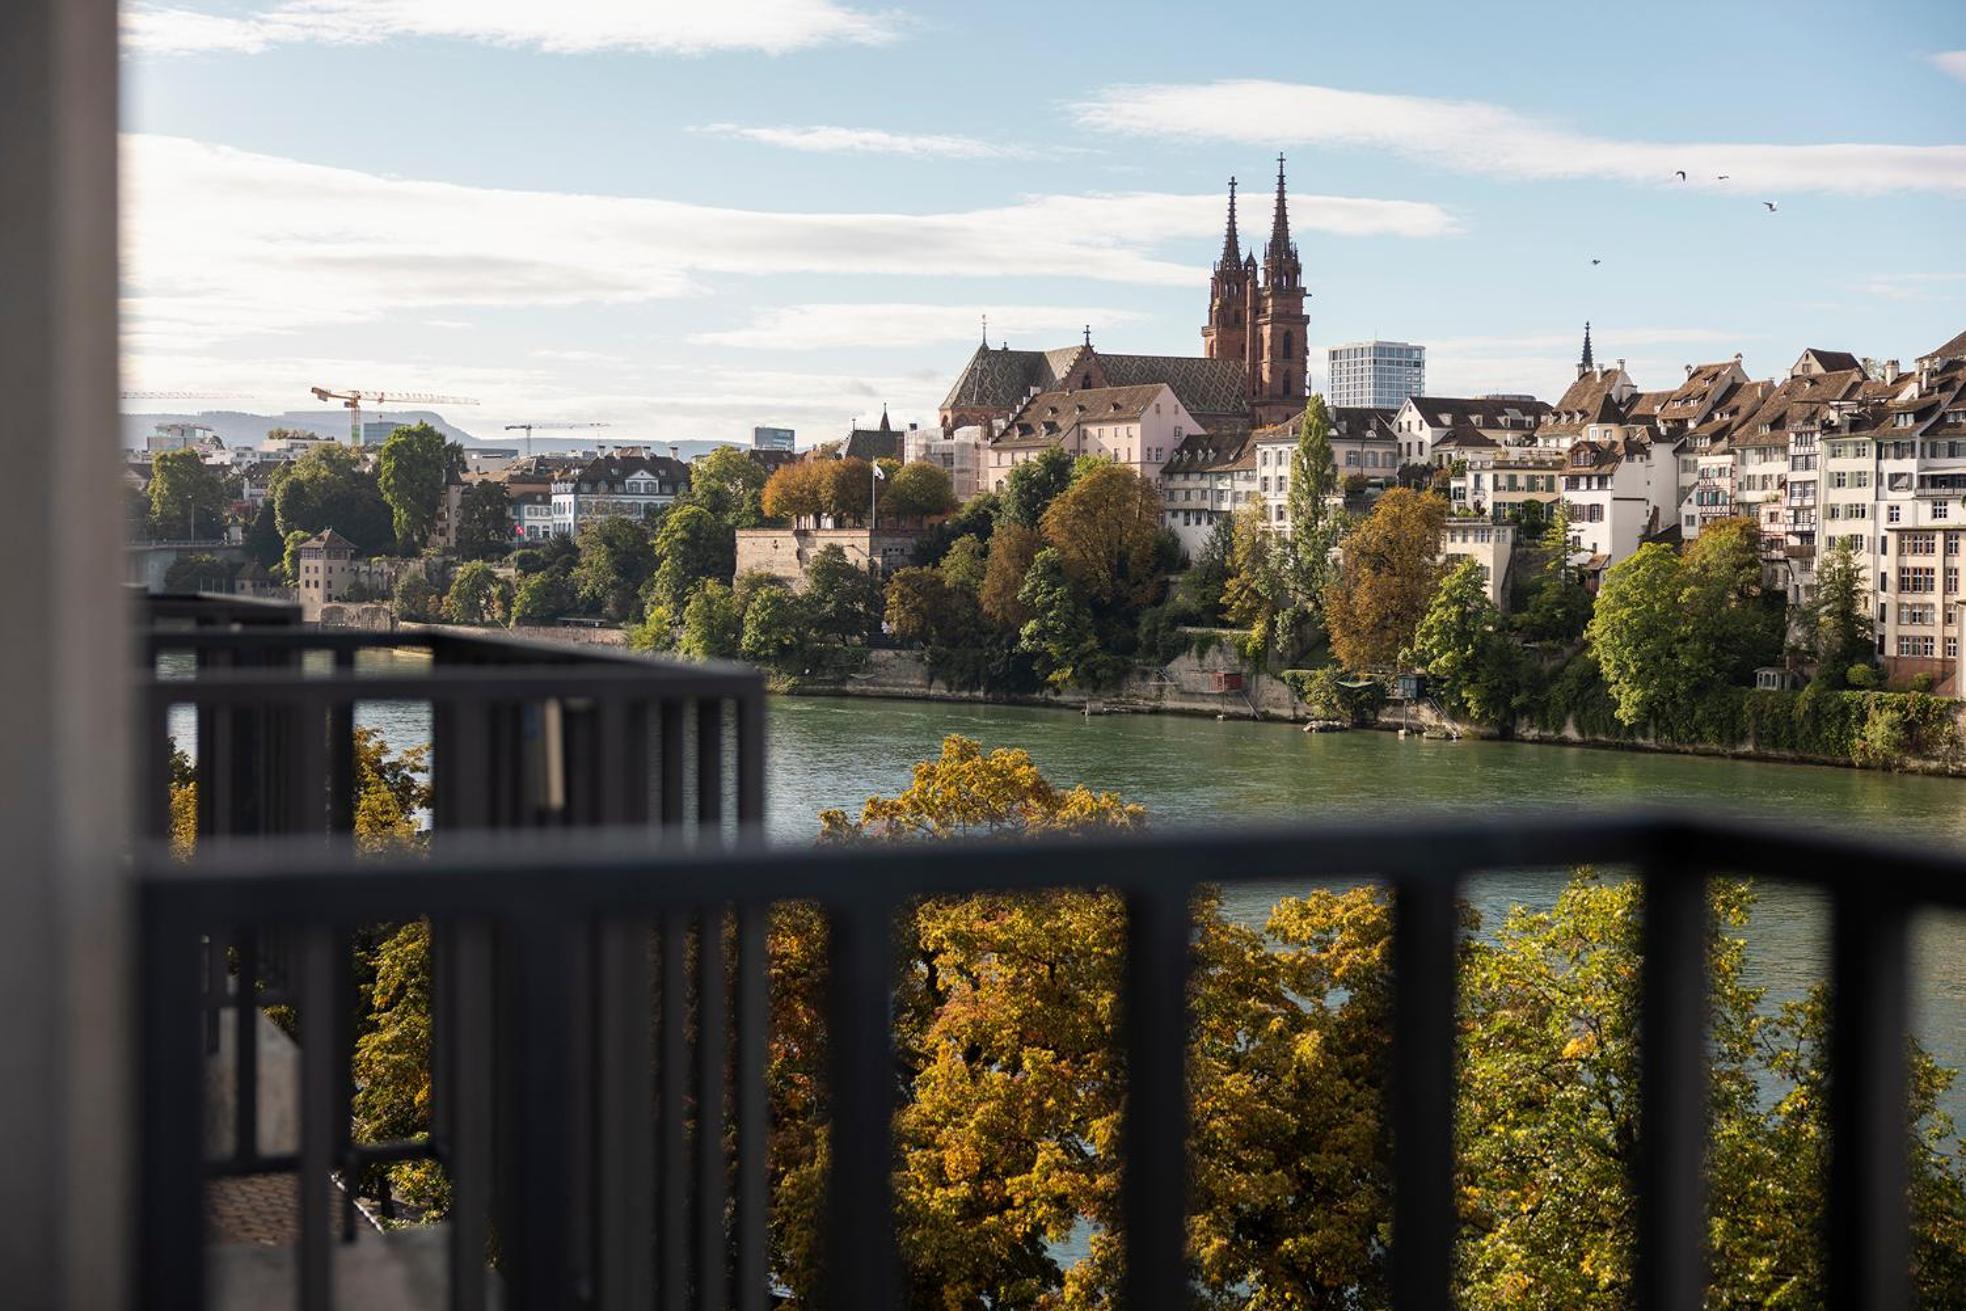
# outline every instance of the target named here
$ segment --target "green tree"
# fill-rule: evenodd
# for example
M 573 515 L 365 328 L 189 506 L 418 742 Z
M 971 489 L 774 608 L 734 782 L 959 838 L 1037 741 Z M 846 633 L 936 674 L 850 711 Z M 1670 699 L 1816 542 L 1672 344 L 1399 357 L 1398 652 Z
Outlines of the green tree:
M 425 421 L 397 427 L 383 443 L 378 460 L 378 488 L 391 509 L 394 532 L 399 545 L 407 554 L 420 551 L 431 533 L 444 493 L 449 460 L 443 435 Z
M 1344 524 L 1342 510 L 1330 503 L 1339 494 L 1339 480 L 1330 439 L 1331 420 L 1322 395 L 1312 394 L 1305 408 L 1292 461 L 1286 508 L 1290 529 L 1284 544 L 1286 581 L 1293 608 L 1302 615 L 1291 624 L 1316 623 L 1321 609 L 1322 596 L 1331 574 L 1332 556 Z
M 677 645 L 678 653 L 692 659 L 729 659 L 739 656 L 743 633 L 744 607 L 729 586 L 716 579 L 703 581 L 691 594 L 680 612 L 680 632 Z
M 1817 561 L 1815 591 L 1799 613 L 1797 627 L 1801 647 L 1816 664 L 1815 680 L 1833 689 L 1847 685 L 1851 667 L 1876 665 L 1874 628 L 1865 572 L 1847 543 L 1841 543 Z
M 774 581 L 754 588 L 744 604 L 739 653 L 747 660 L 773 669 L 792 669 L 802 664 L 809 648 L 811 620 L 808 608 L 801 599 Z
M 1244 631 L 1240 646 L 1245 659 L 1261 661 L 1280 641 L 1278 616 L 1287 603 L 1286 563 L 1277 538 L 1268 523 L 1266 509 L 1262 501 L 1249 501 L 1227 518 L 1230 546 L 1226 578 L 1220 597 L 1225 620 Z
M 360 454 L 336 442 L 320 442 L 277 472 L 268 488 L 276 509 L 276 525 L 285 539 L 297 531 L 310 536 L 331 528 L 353 542 L 364 553 L 388 548 L 395 540 L 392 508 L 382 496 L 375 475 L 363 467 Z
M 949 474 L 938 465 L 923 461 L 913 461 L 901 466 L 881 487 L 880 509 L 898 518 L 917 518 L 942 514 L 955 509 L 958 504 Z
M 761 511 L 767 518 L 786 523 L 810 521 L 831 511 L 831 462 L 809 457 L 780 466 L 766 481 L 761 494 Z
M 1606 572 L 1586 635 L 1616 705 L 1619 721 L 1637 727 L 1681 710 L 1695 690 L 1705 689 L 1717 674 L 1708 651 L 1690 641 L 1686 619 L 1687 578 L 1683 562 L 1670 546 L 1658 542 L 1642 544 L 1638 551 Z
M 392 610 L 398 621 L 413 622 L 431 622 L 439 617 L 444 599 L 422 570 L 413 567 L 405 570 L 397 580 L 392 593 Z
M 1357 671 L 1389 666 L 1408 645 L 1432 598 L 1440 570 L 1441 541 L 1448 507 L 1443 498 L 1398 487 L 1379 498 L 1371 514 L 1352 527 L 1342 539 L 1339 568 L 1325 592 L 1324 609 L 1333 654 L 1346 668 Z
M 216 469 L 204 463 L 198 451 L 188 448 L 158 452 L 152 462 L 149 486 L 149 510 L 153 537 L 163 540 L 210 540 L 222 534 L 228 496 L 225 479 Z
M 885 621 L 897 638 L 926 645 L 943 643 L 955 623 L 956 605 L 955 590 L 940 570 L 920 567 L 910 567 L 896 571 L 889 580 L 885 592 Z
M 456 552 L 464 560 L 493 559 L 503 557 L 512 545 L 514 532 L 509 491 L 503 482 L 481 480 L 470 485 L 461 493 L 456 530 Z
M 247 558 L 270 572 L 279 566 L 284 552 L 284 543 L 278 529 L 274 506 L 270 499 L 261 502 L 244 537 L 243 548 Z
M 1193 611 L 1198 623 L 1211 624 L 1222 618 L 1226 591 L 1232 573 L 1235 548 L 1235 522 L 1233 516 L 1222 516 L 1217 518 L 1203 546 L 1179 581 L 1179 590 Z
M 764 521 L 763 492 L 768 478 L 763 465 L 742 448 L 720 445 L 691 463 L 690 486 L 679 503 L 700 507 L 730 530 L 758 527 Z
M 965 537 L 972 537 L 985 546 L 989 543 L 999 518 L 999 499 L 995 493 L 983 492 L 966 501 L 951 515 L 927 527 L 917 541 L 911 562 L 924 567 L 938 565 L 953 544 Z
M 640 522 L 621 516 L 609 516 L 582 526 L 577 539 L 579 556 L 570 576 L 579 602 L 584 608 L 612 619 L 624 619 L 636 610 L 641 592 L 655 570 L 658 557 L 648 533 Z
M 1034 458 L 1012 467 L 999 498 L 1000 523 L 1017 525 L 1033 531 L 1039 527 L 1049 506 L 1072 483 L 1073 459 L 1063 448 L 1054 446 L 1041 451 Z
M 858 457 L 848 457 L 819 463 L 826 477 L 825 512 L 841 521 L 864 524 L 868 517 L 873 489 L 873 472 L 871 463 Z
M 1525 702 L 1525 663 L 1522 652 L 1509 635 L 1499 611 L 1489 599 L 1479 563 L 1466 558 L 1443 579 L 1417 629 L 1407 662 L 1428 674 L 1447 708 L 1483 724 L 1506 728 Z
M 815 553 L 806 565 L 804 596 L 804 608 L 816 635 L 841 643 L 862 640 L 878 629 L 883 602 L 881 587 L 868 571 L 852 563 L 838 544 L 828 544 Z
M 664 518 L 655 534 L 653 546 L 657 561 L 643 599 L 675 611 L 681 609 L 691 591 L 704 579 L 729 580 L 735 572 L 735 532 L 700 505 L 677 505 Z
M 298 550 L 306 541 L 310 540 L 311 534 L 301 530 L 296 530 L 286 534 L 283 546 L 280 568 L 280 574 L 284 582 L 289 586 L 296 586 L 300 577 Z
M 239 567 L 236 562 L 224 560 L 210 554 L 196 553 L 179 557 L 166 572 L 164 580 L 165 590 L 172 592 L 205 592 L 230 593 Z
M 957 539 L 943 556 L 938 567 L 943 578 L 950 586 L 966 591 L 973 596 L 980 596 L 987 574 L 987 548 L 984 541 L 974 536 L 965 536 Z
M 510 613 L 513 597 L 510 584 L 483 561 L 473 561 L 461 565 L 453 576 L 444 606 L 445 619 L 453 623 L 479 625 L 504 623 Z
M 1786 617 L 1783 594 L 1762 588 L 1761 534 L 1754 518 L 1737 516 L 1709 523 L 1684 553 L 1688 594 L 1685 602 L 1690 640 L 1705 649 L 1717 677 L 1727 684 L 1751 683 L 1755 668 L 1779 660 L 1784 644 Z
M 519 584 L 515 593 L 511 616 L 512 626 L 549 624 L 573 610 L 578 602 L 566 571 L 551 570 L 526 576 Z
M 1031 616 L 1020 630 L 1019 647 L 1037 658 L 1041 672 L 1049 684 L 1060 689 L 1076 683 L 1095 687 L 1111 680 L 1115 662 L 1102 651 L 1091 613 L 1069 576 L 1063 555 L 1055 548 L 1047 547 L 1037 553 L 1019 591 L 1018 602 Z

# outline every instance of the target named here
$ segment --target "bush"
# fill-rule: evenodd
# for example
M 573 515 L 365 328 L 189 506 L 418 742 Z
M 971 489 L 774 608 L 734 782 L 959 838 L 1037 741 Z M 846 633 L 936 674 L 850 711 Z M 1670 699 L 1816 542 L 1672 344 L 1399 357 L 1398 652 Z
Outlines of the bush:
M 1283 671 L 1281 677 L 1315 717 L 1360 726 L 1370 723 L 1387 702 L 1386 689 L 1377 680 L 1349 681 L 1337 665 L 1329 665 L 1313 670 L 1292 669 Z
M 1923 694 L 1929 694 L 1934 686 L 1934 680 L 1932 674 L 1920 671 L 1913 676 L 1909 683 L 1909 690 L 1914 693 Z
M 396 619 L 405 622 L 430 622 L 437 618 L 442 600 L 435 586 L 420 569 L 412 568 L 404 573 L 398 580 L 393 591 L 392 606 Z
M 1578 732 L 1586 737 L 1614 741 L 1630 740 L 1633 731 L 1617 717 L 1616 706 L 1595 657 L 1580 653 L 1567 661 L 1551 680 L 1532 717 L 1537 726 L 1547 732 L 1561 732 L 1566 724 L 1573 722 Z
M 1861 690 L 1872 689 L 1878 686 L 1879 679 L 1877 670 L 1869 664 L 1860 663 L 1850 666 L 1845 675 L 1845 684 L 1848 688 Z

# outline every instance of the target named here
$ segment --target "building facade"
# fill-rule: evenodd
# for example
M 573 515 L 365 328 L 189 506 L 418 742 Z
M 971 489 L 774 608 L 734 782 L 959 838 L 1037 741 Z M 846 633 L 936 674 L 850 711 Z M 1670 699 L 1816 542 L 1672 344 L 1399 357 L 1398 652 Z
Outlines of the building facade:
M 1149 482 L 1156 480 L 1163 466 L 1188 436 L 1202 431 L 1199 424 L 1171 387 L 1164 383 L 1130 387 L 1097 388 L 1085 391 L 1068 390 L 1036 394 L 1016 412 L 990 445 L 985 475 L 989 491 L 1001 491 L 1011 469 L 1053 446 L 1060 446 L 1073 456 L 1094 455 L 1128 466 Z
M 1308 330 L 1301 259 L 1289 232 L 1283 155 L 1279 155 L 1272 230 L 1259 267 L 1254 249 L 1243 255 L 1237 226 L 1235 181 L 1231 179 L 1228 215 L 1223 248 L 1211 278 L 1207 320 L 1202 331 L 1204 357 L 1242 362 L 1253 427 L 1278 423 L 1302 408 L 1308 391 Z
M 1327 349 L 1327 377 L 1324 392 L 1329 404 L 1338 407 L 1364 407 L 1397 409 L 1407 398 L 1425 393 L 1425 347 L 1412 343 L 1376 340 L 1341 344 Z
M 639 520 L 652 517 L 674 501 L 690 485 L 687 465 L 672 457 L 617 453 L 599 457 L 556 479 L 551 485 L 553 534 L 570 537 L 588 522 L 616 516 Z
M 761 450 L 791 451 L 795 449 L 796 434 L 794 429 L 762 426 L 758 426 L 753 429 L 752 449 Z

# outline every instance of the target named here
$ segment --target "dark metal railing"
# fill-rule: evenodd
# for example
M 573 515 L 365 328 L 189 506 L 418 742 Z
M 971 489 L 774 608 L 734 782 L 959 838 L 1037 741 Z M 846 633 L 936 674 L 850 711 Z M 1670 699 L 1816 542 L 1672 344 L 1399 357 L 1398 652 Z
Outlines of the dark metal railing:
M 140 883 L 143 954 L 142 1288 L 157 1305 L 196 1305 L 200 1295 L 198 978 L 189 966 L 202 936 L 274 927 L 301 939 L 301 1009 L 330 1008 L 337 926 L 429 916 L 453 945 L 442 965 L 493 985 L 438 1016 L 438 1099 L 449 1109 L 431 1139 L 458 1183 L 450 1234 L 453 1307 L 485 1305 L 484 1235 L 495 1227 L 508 1306 L 764 1307 L 769 1294 L 764 1186 L 765 912 L 775 901 L 816 901 L 828 920 L 831 1148 L 826 1306 L 843 1309 L 899 1306 L 892 1186 L 892 915 L 922 895 L 1101 887 L 1125 897 L 1129 927 L 1122 1049 L 1128 1084 L 1123 1147 L 1124 1304 L 1135 1310 L 1184 1306 L 1187 985 L 1193 889 L 1260 880 L 1383 879 L 1392 890 L 1395 1003 L 1388 1103 L 1393 1157 L 1392 1299 L 1404 1311 L 1449 1307 L 1453 1240 L 1457 893 L 1479 871 L 1619 866 L 1641 879 L 1644 904 L 1635 1306 L 1651 1311 L 1699 1308 L 1709 1254 L 1700 1180 L 1706 1139 L 1707 876 L 1724 873 L 1797 881 L 1827 890 L 1834 910 L 1826 1254 L 1830 1306 L 1876 1310 L 1907 1307 L 1906 924 L 1914 907 L 1966 907 L 1966 862 L 1957 855 L 1678 818 L 1586 816 L 1473 824 L 1448 820 L 1255 832 L 1128 835 L 1026 843 L 767 850 L 748 838 L 716 850 L 660 849 L 645 836 L 589 835 L 577 851 L 555 834 L 439 842 L 424 863 L 367 862 L 314 845 L 250 843 L 208 853 L 194 866 L 150 862 Z M 335 1164 L 341 1050 L 308 1054 L 302 1184 L 322 1183 Z M 302 1231 L 303 1305 L 327 1304 L 326 1225 Z M 697 1006 L 687 1011 L 687 935 L 723 942 L 735 921 L 728 978 L 718 951 L 698 950 Z M 500 1161 L 488 1123 L 500 1106 L 508 1155 Z

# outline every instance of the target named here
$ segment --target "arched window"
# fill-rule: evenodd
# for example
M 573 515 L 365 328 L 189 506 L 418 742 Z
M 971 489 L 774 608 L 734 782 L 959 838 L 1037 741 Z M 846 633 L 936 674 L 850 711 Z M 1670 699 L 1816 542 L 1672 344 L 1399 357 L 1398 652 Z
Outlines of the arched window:
M 1281 352 L 1283 357 L 1287 358 L 1291 356 L 1292 352 L 1292 335 L 1289 331 L 1285 331 L 1282 337 L 1282 345 Z

